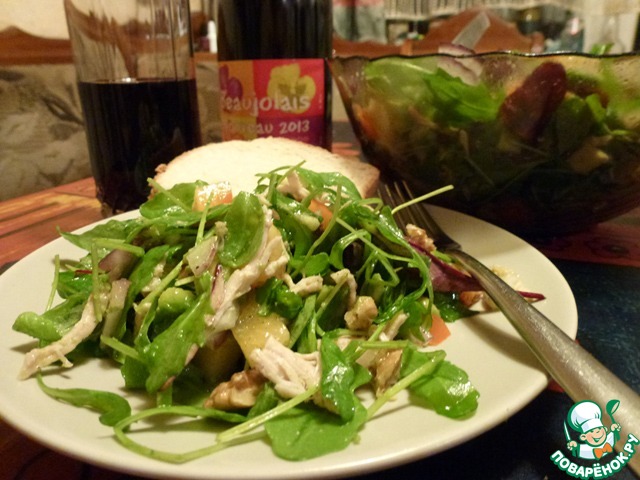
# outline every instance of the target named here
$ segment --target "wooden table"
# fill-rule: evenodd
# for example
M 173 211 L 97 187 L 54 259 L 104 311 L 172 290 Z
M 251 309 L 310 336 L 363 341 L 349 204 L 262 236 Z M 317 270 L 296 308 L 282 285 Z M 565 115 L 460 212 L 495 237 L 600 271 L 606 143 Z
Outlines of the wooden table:
M 578 340 L 599 359 L 636 390 L 640 390 L 640 294 L 640 208 L 583 233 L 533 243 L 548 256 L 566 277 L 576 297 L 580 319 Z M 428 477 L 434 479 L 516 479 L 569 478 L 562 475 L 549 459 L 550 455 L 565 444 L 561 425 L 572 403 L 568 397 L 551 387 L 505 423 L 471 441 L 433 457 L 385 472 L 390 478 L 419 479 Z M 95 190 L 91 178 L 0 203 L 0 271 L 58 236 L 57 229 L 72 230 L 101 219 L 99 202 L 94 198 Z M 0 420 L 0 480 L 19 479 L 98 479 L 103 480 L 131 478 L 74 460 L 49 450 L 33 442 Z M 615 476 L 616 480 L 637 478 L 627 468 Z M 610 344 L 608 336 L 616 330 L 616 345 Z M 9 328 L 9 319 L 4 319 L 2 328 Z M 362 478 L 381 478 L 380 474 Z

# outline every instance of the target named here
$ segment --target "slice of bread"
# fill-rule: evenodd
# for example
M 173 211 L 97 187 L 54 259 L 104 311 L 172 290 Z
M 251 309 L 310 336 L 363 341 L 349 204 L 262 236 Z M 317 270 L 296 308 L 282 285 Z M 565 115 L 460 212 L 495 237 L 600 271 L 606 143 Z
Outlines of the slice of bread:
M 284 138 L 268 137 L 248 141 L 236 140 L 208 144 L 183 153 L 167 164 L 159 166 L 154 180 L 164 188 L 170 188 L 176 184 L 200 180 L 210 183 L 225 181 L 230 182 L 234 195 L 241 191 L 253 191 L 257 185 L 257 174 L 268 172 L 279 167 L 297 165 L 304 161 L 303 167 L 318 172 L 339 172 L 352 180 L 362 195 L 366 197 L 374 195 L 378 184 L 379 172 L 377 168 L 356 158 L 346 157 L 332 153 L 322 148 Z

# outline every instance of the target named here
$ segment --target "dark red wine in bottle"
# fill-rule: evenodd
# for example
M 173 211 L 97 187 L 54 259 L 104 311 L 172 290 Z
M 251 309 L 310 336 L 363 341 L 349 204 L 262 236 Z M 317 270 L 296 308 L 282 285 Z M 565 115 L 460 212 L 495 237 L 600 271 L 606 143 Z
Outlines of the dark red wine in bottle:
M 331 78 L 327 63 L 332 51 L 332 0 L 219 0 L 217 13 L 219 74 L 220 78 L 222 133 L 223 140 L 244 139 L 273 136 L 290 138 L 331 149 Z
M 129 80 L 117 82 L 78 82 L 79 92 L 83 105 L 92 105 L 84 110 L 85 126 L 93 174 L 96 184 L 98 199 L 111 210 L 104 212 L 109 215 L 137 208 L 148 198 L 150 188 L 147 181 L 148 177 L 153 176 L 157 166 L 170 161 L 181 153 L 201 145 L 201 137 L 198 110 L 191 107 L 198 104 L 195 79 L 174 80 L 170 79 Z

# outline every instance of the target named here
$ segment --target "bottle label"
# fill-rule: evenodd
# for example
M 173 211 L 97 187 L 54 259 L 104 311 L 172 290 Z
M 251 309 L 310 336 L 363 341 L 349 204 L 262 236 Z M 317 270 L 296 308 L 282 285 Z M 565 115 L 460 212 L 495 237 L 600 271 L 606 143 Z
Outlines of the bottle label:
M 322 146 L 325 138 L 325 67 L 323 59 L 272 59 L 267 60 L 236 60 L 219 62 L 219 72 L 221 95 L 222 140 L 240 139 L 245 140 L 268 136 L 285 137 L 316 145 Z

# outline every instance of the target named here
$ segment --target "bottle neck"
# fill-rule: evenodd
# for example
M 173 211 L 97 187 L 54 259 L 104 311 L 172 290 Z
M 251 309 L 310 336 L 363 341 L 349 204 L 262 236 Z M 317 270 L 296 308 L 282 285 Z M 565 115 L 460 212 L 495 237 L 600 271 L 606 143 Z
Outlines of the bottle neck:
M 333 27 L 332 22 L 332 0 L 300 0 L 296 1 L 286 0 L 218 0 L 218 57 L 222 60 L 297 58 L 327 58 L 331 56 Z

